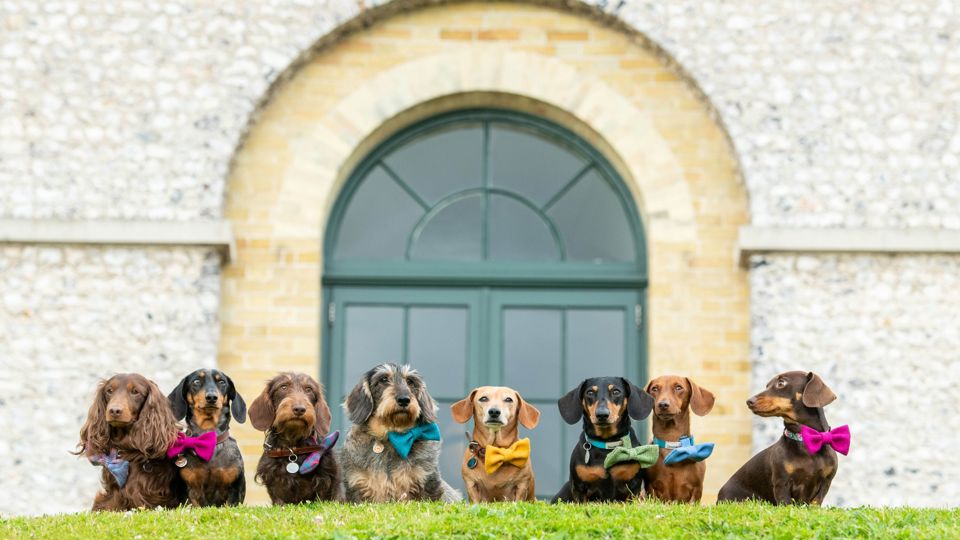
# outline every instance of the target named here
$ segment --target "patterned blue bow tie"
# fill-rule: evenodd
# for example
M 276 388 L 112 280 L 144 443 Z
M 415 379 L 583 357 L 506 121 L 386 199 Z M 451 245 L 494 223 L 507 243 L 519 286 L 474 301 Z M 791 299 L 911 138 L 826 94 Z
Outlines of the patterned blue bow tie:
M 328 451 L 334 447 L 340 436 L 340 432 L 336 430 L 325 437 L 318 445 L 322 448 L 308 455 L 300 466 L 298 472 L 302 475 L 308 474 L 317 468 L 322 458 Z M 312 442 L 316 444 L 315 438 Z
M 669 448 L 673 450 L 664 458 L 664 465 L 670 465 L 680 463 L 687 461 L 697 462 L 705 460 L 712 454 L 715 444 L 713 443 L 707 443 L 695 444 L 693 437 L 682 437 L 679 442 L 669 442 L 655 437 L 653 442 L 662 448 Z
M 425 440 L 440 441 L 441 439 L 439 427 L 434 423 L 429 423 L 416 426 L 404 433 L 392 432 L 388 432 L 388 440 L 402 459 L 407 459 L 414 443 L 418 440 Z
M 129 461 L 118 458 L 118 451 L 114 448 L 109 455 L 101 454 L 97 454 L 89 457 L 90 463 L 94 465 L 101 465 L 110 472 L 115 479 L 120 488 L 123 488 L 128 478 L 129 470 Z

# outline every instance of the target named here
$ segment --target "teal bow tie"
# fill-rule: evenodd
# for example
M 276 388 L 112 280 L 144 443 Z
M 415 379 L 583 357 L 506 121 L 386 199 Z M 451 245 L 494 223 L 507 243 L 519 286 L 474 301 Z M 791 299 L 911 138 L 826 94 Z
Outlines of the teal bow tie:
M 635 447 L 616 447 L 607 455 L 604 461 L 604 467 L 608 469 L 617 464 L 625 462 L 635 462 L 640 464 L 641 468 L 647 468 L 653 466 L 657 461 L 659 457 L 659 447 L 656 445 L 643 445 Z
M 429 423 L 416 426 L 406 432 L 401 433 L 395 432 L 388 432 L 388 440 L 402 459 L 407 459 L 414 443 L 418 440 L 424 440 L 441 441 L 441 437 L 439 427 L 434 423 Z
M 654 437 L 654 443 L 660 448 L 667 448 L 673 450 L 664 458 L 664 465 L 670 465 L 680 463 L 687 461 L 697 462 L 705 460 L 712 454 L 714 447 L 714 443 L 707 443 L 695 444 L 693 437 L 681 437 L 680 442 L 670 442 Z

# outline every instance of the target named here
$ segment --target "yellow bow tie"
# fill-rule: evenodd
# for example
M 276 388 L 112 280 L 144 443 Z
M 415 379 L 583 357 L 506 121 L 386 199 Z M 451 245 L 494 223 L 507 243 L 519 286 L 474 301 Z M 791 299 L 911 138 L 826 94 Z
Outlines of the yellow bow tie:
M 502 448 L 494 446 L 486 446 L 485 451 L 485 467 L 487 474 L 494 474 L 504 463 L 508 463 L 519 468 L 525 466 L 530 454 L 530 442 L 527 437 L 516 442 L 508 448 Z

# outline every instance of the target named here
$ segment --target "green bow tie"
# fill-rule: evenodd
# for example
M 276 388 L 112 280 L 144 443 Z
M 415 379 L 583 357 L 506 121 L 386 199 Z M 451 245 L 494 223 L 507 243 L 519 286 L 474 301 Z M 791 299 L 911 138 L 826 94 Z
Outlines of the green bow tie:
M 617 464 L 625 462 L 636 462 L 640 464 L 641 468 L 647 468 L 656 464 L 659 458 L 660 447 L 655 445 L 644 445 L 630 448 L 618 447 L 613 449 L 606 457 L 604 461 L 604 467 L 608 469 Z

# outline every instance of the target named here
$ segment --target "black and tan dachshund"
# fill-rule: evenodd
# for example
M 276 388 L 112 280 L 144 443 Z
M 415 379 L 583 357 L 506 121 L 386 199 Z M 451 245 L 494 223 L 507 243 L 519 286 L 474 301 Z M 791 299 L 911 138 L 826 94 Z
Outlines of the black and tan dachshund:
M 562 417 L 570 425 L 582 420 L 583 430 L 571 455 L 569 480 L 562 486 L 552 502 L 626 501 L 642 494 L 643 476 L 640 470 L 655 463 L 660 450 L 657 446 L 643 446 L 631 426 L 631 419 L 638 420 L 646 418 L 655 404 L 651 396 L 622 377 L 602 377 L 587 379 L 560 399 L 558 405 Z
M 229 434 L 231 415 L 242 424 L 246 417 L 246 405 L 231 379 L 223 372 L 213 369 L 200 369 L 188 374 L 168 396 L 171 409 L 178 420 L 186 418 L 186 430 L 178 441 L 178 446 L 171 457 L 179 469 L 179 473 L 186 485 L 190 503 L 195 506 L 212 506 L 237 505 L 243 502 L 245 495 L 245 483 L 243 459 L 237 443 Z M 205 437 L 206 452 L 201 448 L 185 446 L 184 437 L 196 444 Z M 207 455 L 210 446 L 214 446 L 212 455 Z
M 812 454 L 803 440 L 802 431 L 811 437 L 833 437 L 834 432 L 843 437 L 845 425 L 832 433 L 824 415 L 823 407 L 835 400 L 836 396 L 816 373 L 793 371 L 777 375 L 767 385 L 765 390 L 747 400 L 747 405 L 753 413 L 763 417 L 782 417 L 784 424 L 784 433 L 777 442 L 754 456 L 729 479 L 719 492 L 718 502 L 755 499 L 777 504 L 822 504 L 837 470 L 837 454 L 831 444 L 823 444 Z M 842 451 L 846 452 L 845 445 L 838 444 Z M 846 434 L 846 445 L 850 443 Z

